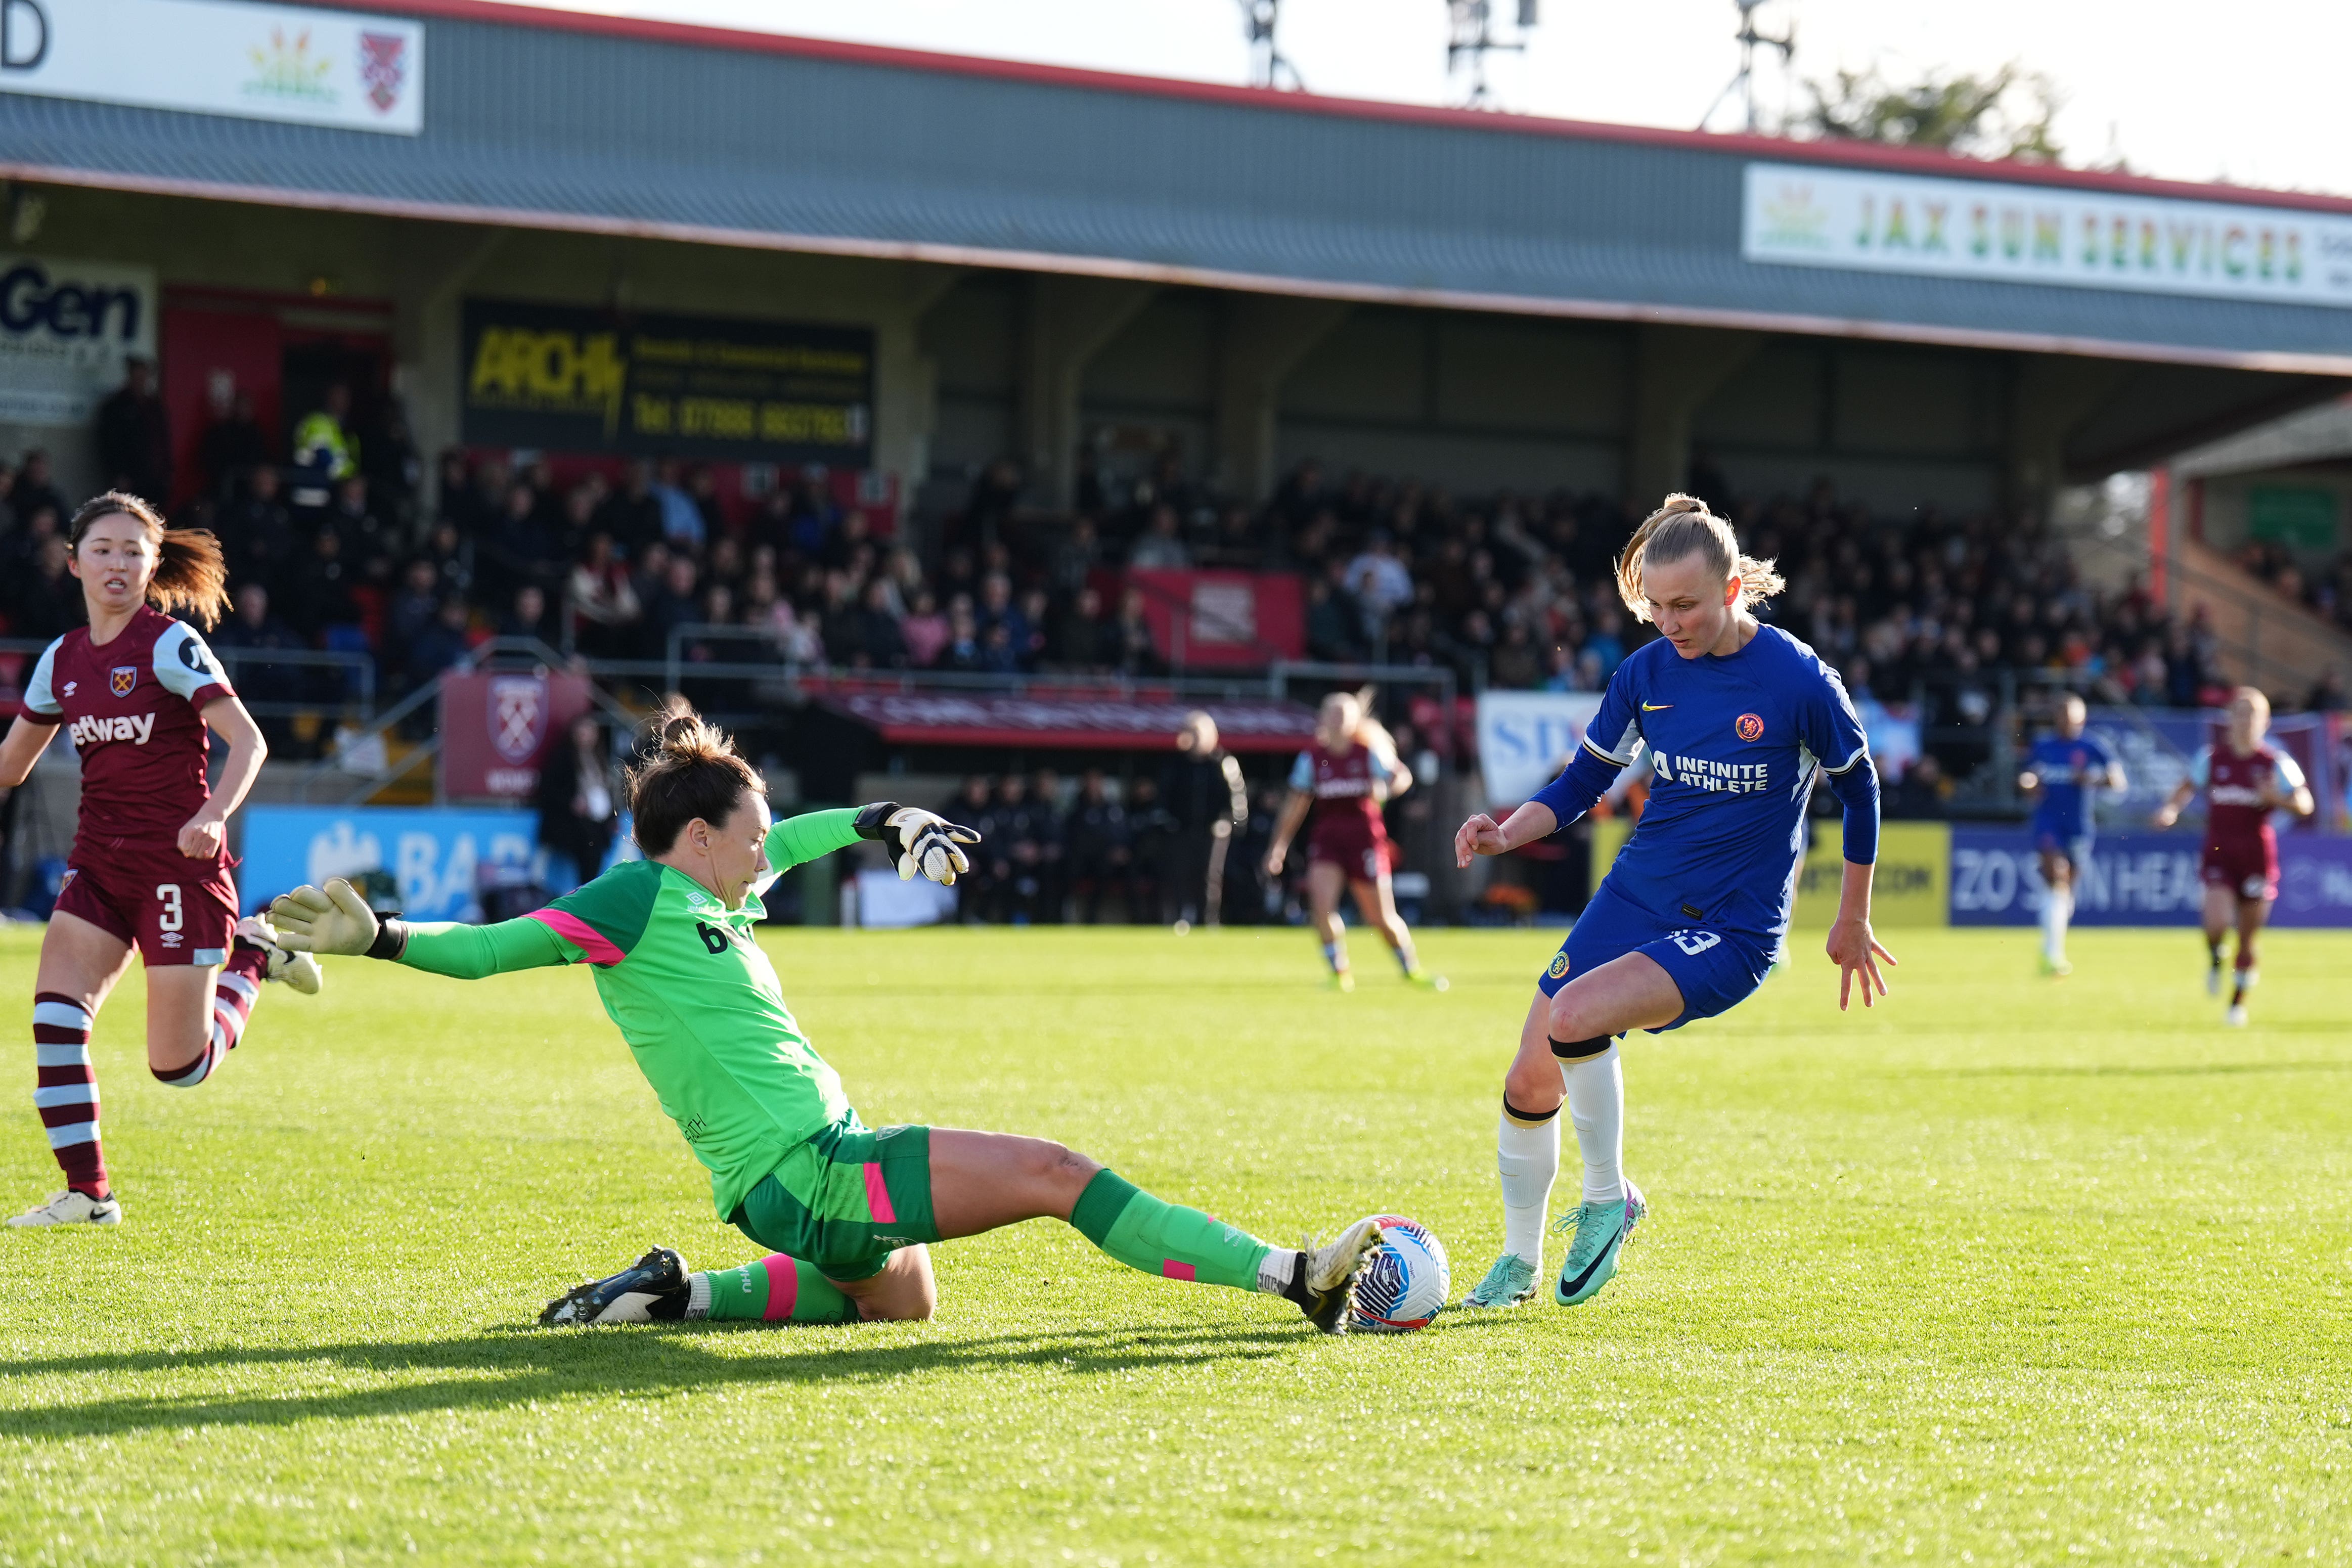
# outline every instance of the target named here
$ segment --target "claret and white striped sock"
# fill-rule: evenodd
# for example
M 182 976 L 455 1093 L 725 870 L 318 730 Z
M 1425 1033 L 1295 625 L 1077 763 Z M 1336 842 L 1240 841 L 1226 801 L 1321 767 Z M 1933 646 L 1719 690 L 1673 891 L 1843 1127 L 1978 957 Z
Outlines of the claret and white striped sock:
M 205 1050 L 190 1064 L 173 1072 L 152 1070 L 157 1080 L 172 1087 L 193 1088 L 206 1081 L 213 1071 L 238 1045 L 259 993 L 258 978 L 268 959 L 257 948 L 239 946 L 216 979 L 212 1006 L 212 1021 Z
M 100 1096 L 89 1050 L 92 1016 L 76 998 L 61 993 L 42 992 L 36 995 L 33 1027 L 37 1076 L 34 1100 L 56 1159 L 71 1188 L 93 1198 L 107 1197 L 109 1187 L 100 1139 Z

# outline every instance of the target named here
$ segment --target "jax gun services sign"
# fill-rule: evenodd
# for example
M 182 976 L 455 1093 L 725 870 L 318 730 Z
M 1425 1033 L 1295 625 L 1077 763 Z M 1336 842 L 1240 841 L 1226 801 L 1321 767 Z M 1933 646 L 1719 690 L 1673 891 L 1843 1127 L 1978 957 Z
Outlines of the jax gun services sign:
M 421 22 L 354 13 L 216 0 L 0 0 L 0 91 L 413 136 L 422 132 L 425 26 Z
M 1741 253 L 1750 261 L 2352 308 L 2352 218 L 2279 207 L 2147 196 L 2076 188 L 1755 162 L 1746 166 Z
M 863 329 L 688 316 L 628 313 L 476 299 L 464 307 L 463 436 L 467 444 L 739 461 L 812 463 L 851 468 L 870 467 L 875 335 Z

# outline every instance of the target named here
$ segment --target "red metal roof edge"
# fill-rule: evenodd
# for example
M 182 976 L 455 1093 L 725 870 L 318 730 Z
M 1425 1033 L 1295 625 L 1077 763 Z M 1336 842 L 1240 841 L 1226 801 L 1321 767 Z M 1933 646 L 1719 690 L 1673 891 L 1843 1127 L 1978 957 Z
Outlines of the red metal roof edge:
M 325 7 L 586 34 L 680 46 L 764 54 L 1297 113 L 1492 132 L 1655 146 L 1950 177 L 2209 201 L 2232 201 L 2296 210 L 2352 214 L 2352 197 L 1956 156 L 1931 150 L 1696 131 L 1324 96 L 906 48 L 478 0 L 323 0 Z

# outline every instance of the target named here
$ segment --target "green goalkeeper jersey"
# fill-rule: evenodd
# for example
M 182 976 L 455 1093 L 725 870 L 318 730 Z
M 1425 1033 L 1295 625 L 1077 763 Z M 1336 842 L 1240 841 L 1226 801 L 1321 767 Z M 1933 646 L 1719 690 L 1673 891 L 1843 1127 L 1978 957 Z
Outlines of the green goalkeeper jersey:
M 467 979 L 508 970 L 585 961 L 593 966 L 599 997 L 662 1104 L 710 1176 L 716 1209 L 726 1219 L 790 1150 L 850 1111 L 838 1076 L 808 1042 L 785 1003 L 775 970 L 753 936 L 764 909 L 756 893 L 732 912 L 695 879 L 659 862 L 640 860 L 617 866 L 529 916 L 490 926 L 414 925 L 401 963 Z M 806 813 L 774 824 L 766 840 L 768 863 L 777 872 L 856 841 L 854 810 Z

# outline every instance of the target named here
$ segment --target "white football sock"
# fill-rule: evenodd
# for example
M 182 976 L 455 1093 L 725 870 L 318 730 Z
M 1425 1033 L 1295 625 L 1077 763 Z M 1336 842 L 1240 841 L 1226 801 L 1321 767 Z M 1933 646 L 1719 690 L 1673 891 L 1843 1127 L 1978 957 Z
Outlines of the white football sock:
M 1279 1295 L 1286 1293 L 1291 1287 L 1300 1255 L 1298 1251 L 1276 1246 L 1271 1248 L 1258 1267 L 1257 1291 L 1262 1293 Z
M 2045 956 L 2054 962 L 2063 957 L 2065 935 L 2073 909 L 2072 889 L 2063 890 L 2053 888 L 2045 891 L 2042 911 L 2043 949 Z
M 1595 1056 L 1559 1061 L 1570 1114 L 1575 1127 L 1584 1164 L 1582 1201 L 1589 1203 L 1621 1200 L 1624 1195 L 1622 1164 L 1624 1095 L 1620 1051 L 1613 1040 L 1607 1050 Z
M 1505 1113 L 1498 1121 L 1497 1160 L 1505 1212 L 1504 1249 L 1539 1270 L 1549 1196 L 1558 1173 L 1560 1153 L 1558 1114 L 1535 1126 L 1524 1125 Z

